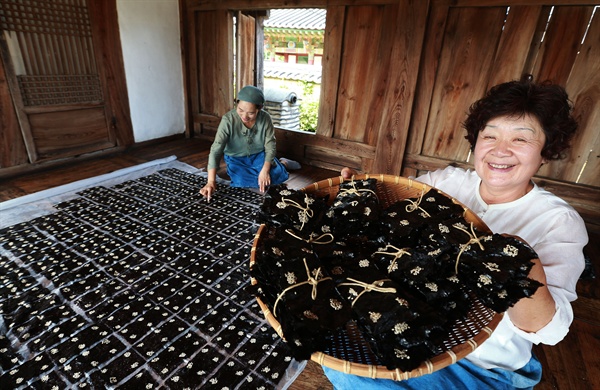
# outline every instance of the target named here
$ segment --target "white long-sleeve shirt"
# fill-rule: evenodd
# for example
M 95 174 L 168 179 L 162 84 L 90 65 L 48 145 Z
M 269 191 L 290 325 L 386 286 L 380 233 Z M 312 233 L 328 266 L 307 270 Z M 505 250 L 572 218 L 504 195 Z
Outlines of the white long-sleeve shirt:
M 528 194 L 512 202 L 489 205 L 484 202 L 479 191 L 481 180 L 475 171 L 452 167 L 447 168 L 422 175 L 417 180 L 437 188 L 458 200 L 478 215 L 494 233 L 507 233 L 522 238 L 536 251 L 544 268 L 548 288 L 556 303 L 556 312 L 552 320 L 540 330 L 534 333 L 525 332 L 514 325 L 506 313 L 489 339 L 465 358 L 479 366 L 488 369 L 497 367 L 514 371 L 522 367 L 530 360 L 532 343 L 554 345 L 565 337 L 573 320 L 573 312 L 570 302 L 576 299 L 576 283 L 585 266 L 583 247 L 588 243 L 588 237 L 584 222 L 577 212 L 565 201 L 536 185 Z

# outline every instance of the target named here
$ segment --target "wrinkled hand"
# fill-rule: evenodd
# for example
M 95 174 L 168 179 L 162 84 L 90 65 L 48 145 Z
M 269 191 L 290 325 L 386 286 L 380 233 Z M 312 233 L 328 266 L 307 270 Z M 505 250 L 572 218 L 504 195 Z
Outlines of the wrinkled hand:
M 270 180 L 270 174 L 268 170 L 261 170 L 261 171 L 258 177 L 258 183 L 260 192 L 265 192 L 266 188 L 270 185 L 271 181 Z
M 206 198 L 209 203 L 211 198 L 211 197 L 214 192 L 216 192 L 216 188 L 214 183 L 213 182 L 209 182 L 200 190 L 200 194 Z

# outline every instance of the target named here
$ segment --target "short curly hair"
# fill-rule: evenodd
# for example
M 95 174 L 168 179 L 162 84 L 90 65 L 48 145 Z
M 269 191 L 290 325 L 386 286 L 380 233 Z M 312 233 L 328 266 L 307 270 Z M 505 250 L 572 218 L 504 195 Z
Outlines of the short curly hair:
M 527 74 L 519 81 L 512 81 L 500 84 L 491 88 L 484 97 L 470 106 L 468 116 L 463 125 L 467 132 L 466 138 L 469 142 L 473 151 L 479 133 L 489 121 L 500 116 L 521 117 L 529 114 L 538 120 L 546 136 L 545 144 L 541 152 L 542 157 L 548 160 L 557 160 L 565 157 L 564 152 L 570 147 L 570 143 L 578 127 L 578 123 L 572 115 L 573 106 L 564 88 L 548 81 L 540 83 L 533 83 L 532 76 Z

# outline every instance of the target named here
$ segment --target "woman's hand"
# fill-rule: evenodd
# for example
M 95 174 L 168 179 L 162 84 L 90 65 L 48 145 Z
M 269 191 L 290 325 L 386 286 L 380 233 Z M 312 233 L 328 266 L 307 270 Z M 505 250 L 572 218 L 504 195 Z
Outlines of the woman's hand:
M 216 187 L 214 182 L 210 181 L 200 190 L 200 194 L 206 198 L 209 203 L 211 198 L 211 197 L 214 192 L 216 192 Z
M 341 171 L 340 173 L 342 177 L 346 180 L 350 180 L 352 177 L 353 176 L 358 174 L 358 172 L 357 171 L 353 169 L 348 167 L 344 167 Z
M 270 185 L 271 181 L 270 180 L 270 169 L 265 169 L 264 167 L 259 174 L 258 179 L 258 183 L 260 192 L 265 192 L 266 188 Z

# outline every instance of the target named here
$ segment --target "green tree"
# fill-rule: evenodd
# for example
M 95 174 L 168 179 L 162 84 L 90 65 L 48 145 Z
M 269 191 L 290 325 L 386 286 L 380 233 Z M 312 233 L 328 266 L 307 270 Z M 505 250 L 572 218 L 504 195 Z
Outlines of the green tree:
M 301 130 L 315 133 L 317 128 L 318 120 L 319 99 L 314 97 L 314 91 L 315 83 L 306 81 L 302 81 L 303 97 L 299 107 L 300 113 L 299 117 Z

